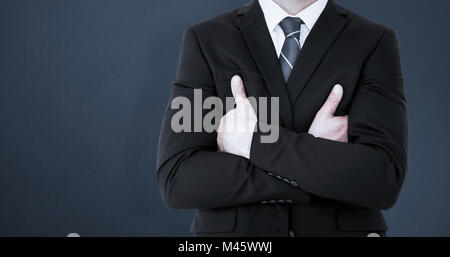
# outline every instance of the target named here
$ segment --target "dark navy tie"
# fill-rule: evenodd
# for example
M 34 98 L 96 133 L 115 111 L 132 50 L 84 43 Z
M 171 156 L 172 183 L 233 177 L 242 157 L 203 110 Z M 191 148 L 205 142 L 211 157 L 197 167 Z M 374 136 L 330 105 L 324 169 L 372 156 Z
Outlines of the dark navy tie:
M 300 18 L 296 17 L 287 17 L 282 20 L 279 24 L 283 31 L 285 36 L 285 40 L 283 45 L 279 59 L 283 75 L 285 82 L 287 82 L 291 73 L 296 60 L 299 53 L 300 53 L 301 47 L 299 39 L 300 37 L 300 29 L 303 22 Z

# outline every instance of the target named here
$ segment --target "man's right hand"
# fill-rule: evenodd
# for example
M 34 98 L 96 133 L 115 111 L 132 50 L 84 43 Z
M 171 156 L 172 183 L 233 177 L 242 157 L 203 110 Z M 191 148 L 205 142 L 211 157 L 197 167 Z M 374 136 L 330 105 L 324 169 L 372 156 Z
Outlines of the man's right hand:
M 333 87 L 333 89 L 325 103 L 317 113 L 309 129 L 308 133 L 316 137 L 328 139 L 330 140 L 343 142 L 348 143 L 348 135 L 347 131 L 348 125 L 348 116 L 333 116 L 342 98 L 343 94 L 343 89 L 341 85 L 338 84 Z

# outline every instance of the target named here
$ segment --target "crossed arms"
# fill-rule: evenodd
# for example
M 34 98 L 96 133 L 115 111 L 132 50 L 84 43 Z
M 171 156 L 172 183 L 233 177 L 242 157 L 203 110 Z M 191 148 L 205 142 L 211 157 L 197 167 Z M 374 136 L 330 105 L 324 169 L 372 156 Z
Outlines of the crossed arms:
M 278 141 L 269 145 L 259 142 L 260 132 L 253 132 L 248 156 L 231 154 L 222 146 L 223 140 L 217 133 L 198 132 L 194 133 L 174 133 L 170 126 L 172 116 L 177 112 L 168 106 L 162 125 L 158 157 L 158 182 L 164 202 L 171 208 L 180 209 L 194 209 L 227 207 L 252 204 L 271 199 L 290 199 L 297 204 L 308 204 L 312 195 L 335 200 L 358 206 L 379 209 L 388 209 L 394 204 L 398 196 L 407 168 L 407 119 L 397 39 L 393 31 L 387 30 L 375 50 L 367 61 L 361 75 L 359 84 L 347 117 L 338 117 L 344 122 L 349 124 L 345 131 L 348 137 L 328 138 L 325 132 L 322 137 L 314 128 L 328 127 L 331 117 L 312 124 L 309 133 L 299 133 L 280 127 Z M 193 100 L 194 89 L 202 89 L 202 97 L 217 96 L 213 76 L 200 48 L 195 33 L 192 29 L 188 29 L 185 34 L 176 81 L 172 90 L 171 100 L 179 96 Z M 338 134 L 343 131 L 337 129 L 330 136 Z

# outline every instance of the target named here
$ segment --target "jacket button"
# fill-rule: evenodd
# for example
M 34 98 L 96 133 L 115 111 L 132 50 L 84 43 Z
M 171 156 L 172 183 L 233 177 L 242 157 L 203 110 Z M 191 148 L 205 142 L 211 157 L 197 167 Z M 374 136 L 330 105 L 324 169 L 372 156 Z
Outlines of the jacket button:
M 290 180 L 286 178 L 284 178 L 283 181 L 289 184 L 290 182 Z
M 267 204 L 269 202 L 267 201 L 261 201 L 262 204 Z
M 273 176 L 275 175 L 271 172 L 266 173 L 271 176 Z
M 289 237 L 295 237 L 295 235 L 294 231 L 290 230 L 289 231 Z
M 281 200 L 283 199 L 279 200 L 278 199 L 278 203 L 285 203 L 285 200 Z
M 298 183 L 295 181 L 290 181 L 290 184 L 295 187 L 298 187 Z
M 366 236 L 369 237 L 381 237 L 380 234 L 376 233 L 370 233 Z
M 269 202 L 273 204 L 277 203 L 277 201 L 275 200 L 270 200 Z
M 289 199 L 288 199 L 284 202 L 291 204 L 295 203 L 294 202 L 293 200 Z

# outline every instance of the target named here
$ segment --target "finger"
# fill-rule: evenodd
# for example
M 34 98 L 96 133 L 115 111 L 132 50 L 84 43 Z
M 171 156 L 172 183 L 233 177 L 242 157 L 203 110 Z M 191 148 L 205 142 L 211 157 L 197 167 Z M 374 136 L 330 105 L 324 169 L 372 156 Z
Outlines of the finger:
M 341 128 L 345 129 L 346 130 L 347 130 L 348 124 L 348 116 L 337 116 L 333 118 L 338 121 Z
M 335 119 L 341 122 L 346 123 L 348 122 L 348 115 L 344 115 L 346 116 L 335 116 Z
M 346 116 L 341 117 L 343 118 L 343 133 L 341 142 L 348 143 L 348 115 Z
M 222 136 L 221 134 L 218 134 L 217 143 L 218 149 L 220 152 L 224 152 L 224 148 Z
M 231 89 L 233 96 L 235 99 L 237 105 L 240 105 L 244 103 L 244 101 L 247 101 L 247 97 L 246 95 L 244 86 L 241 78 L 237 75 L 236 75 L 232 77 L 231 82 Z
M 341 85 L 337 84 L 333 88 L 331 92 L 326 101 L 319 111 L 319 113 L 323 114 L 324 115 L 328 115 L 333 116 L 342 98 L 343 94 L 343 89 Z
M 225 116 L 222 116 L 222 117 L 219 122 L 219 125 L 217 131 L 219 133 L 223 133 L 225 130 L 225 120 L 226 122 Z
M 217 144 L 219 151 L 223 151 L 223 134 L 222 132 L 218 132 L 217 135 Z

